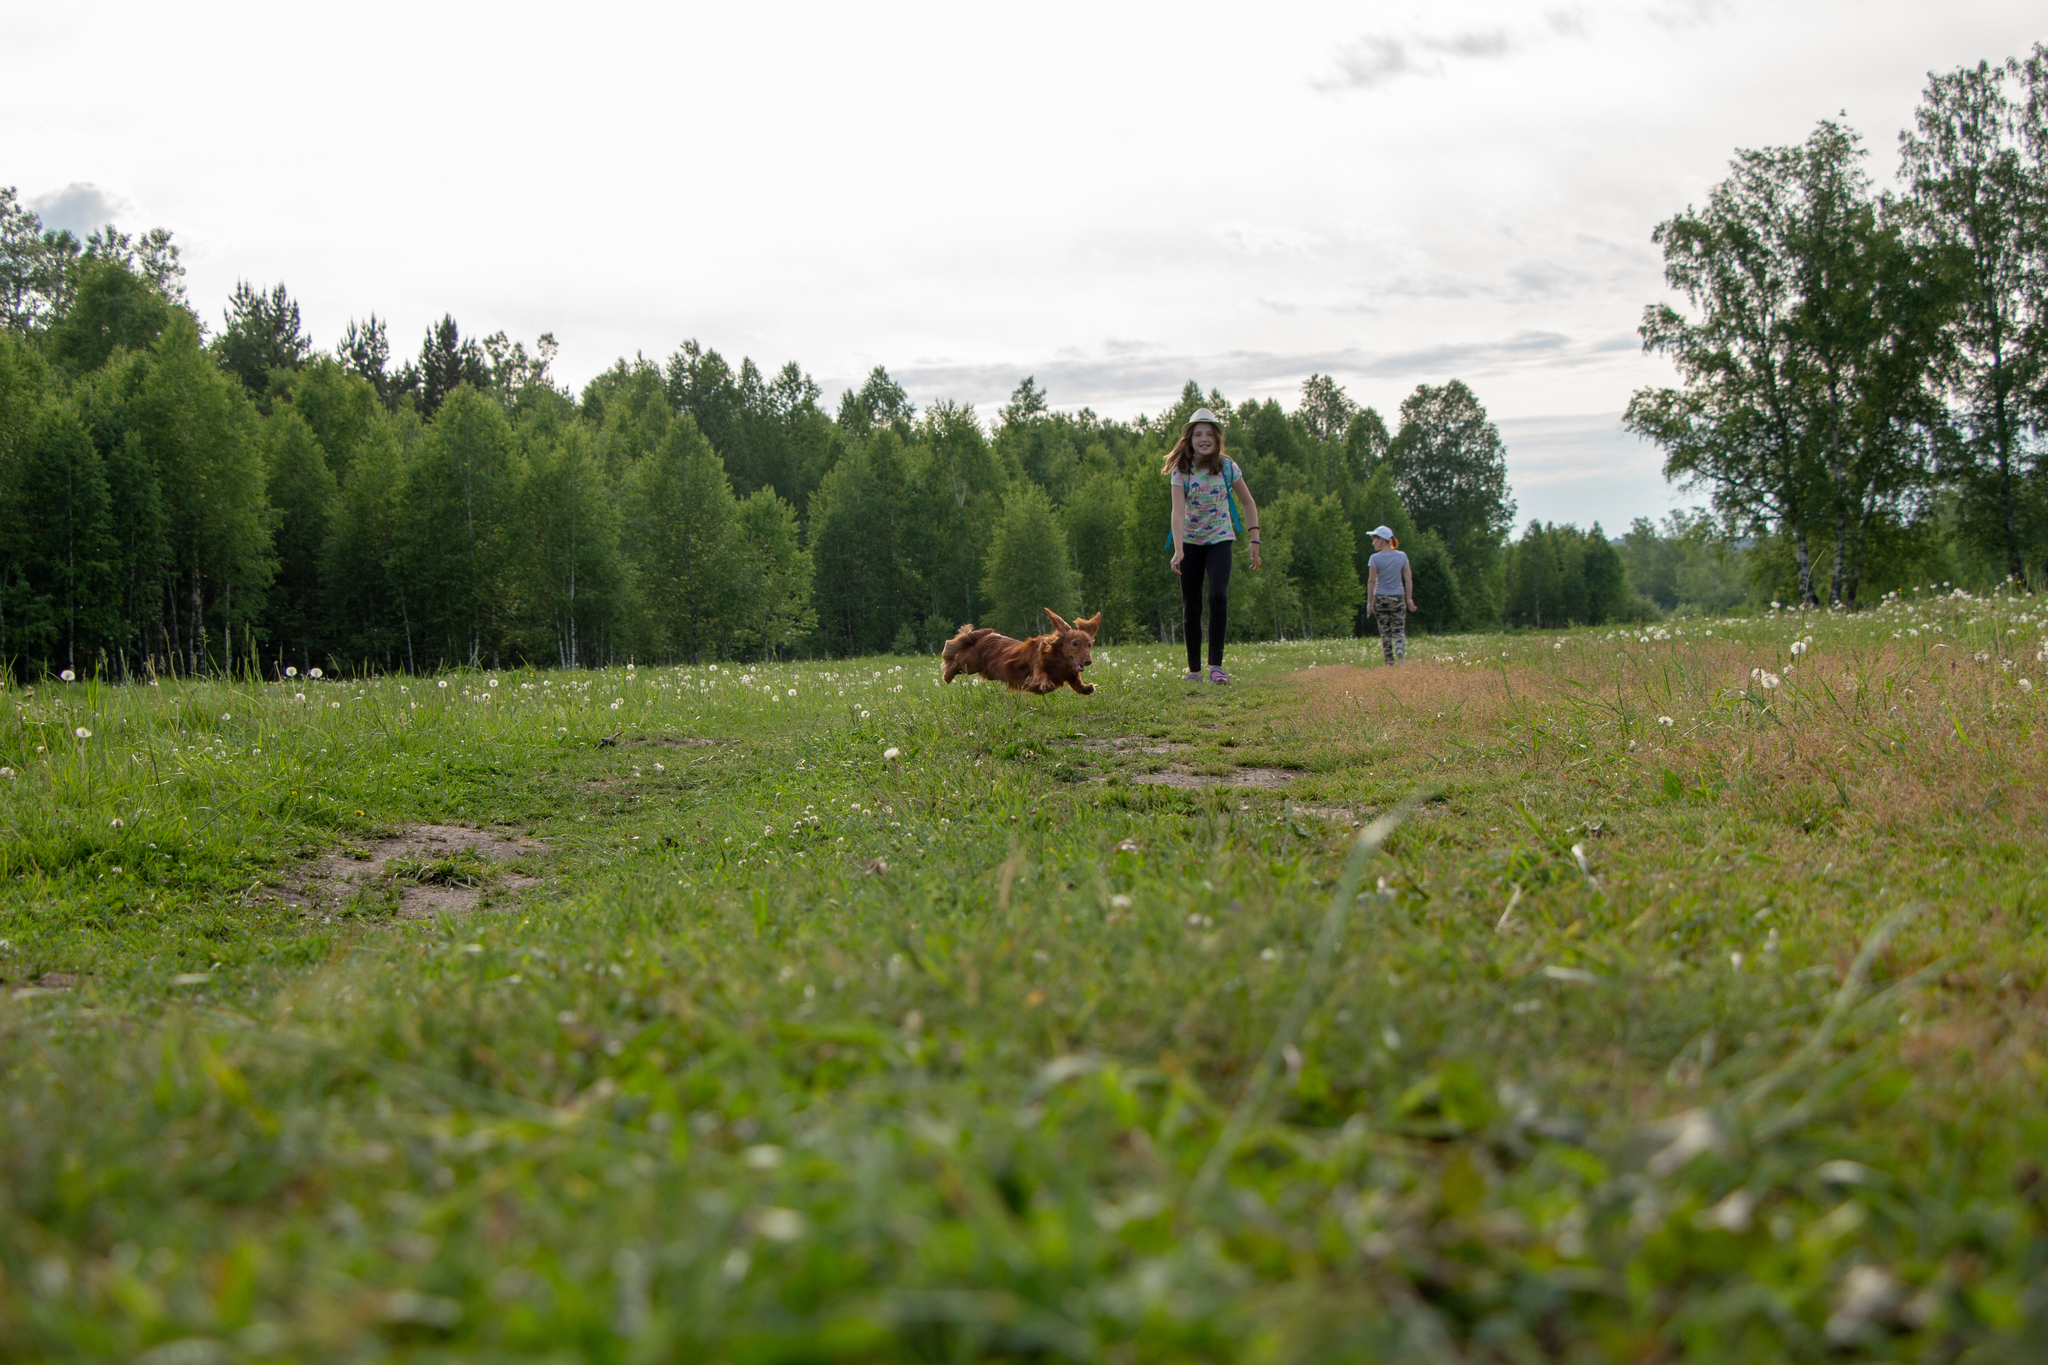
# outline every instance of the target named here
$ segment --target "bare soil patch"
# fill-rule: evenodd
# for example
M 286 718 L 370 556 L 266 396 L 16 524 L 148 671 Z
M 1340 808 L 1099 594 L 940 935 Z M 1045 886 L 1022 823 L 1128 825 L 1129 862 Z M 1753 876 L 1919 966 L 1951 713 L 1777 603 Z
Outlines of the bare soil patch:
M 327 855 L 314 864 L 308 897 L 340 903 L 358 892 L 383 884 L 397 890 L 399 916 L 408 919 L 426 919 L 444 913 L 465 913 L 476 909 L 487 883 L 496 889 L 515 893 L 537 884 L 541 879 L 495 866 L 547 848 L 543 842 L 507 832 L 446 825 L 425 825 L 360 846 Z
M 1162 755 L 1184 750 L 1191 746 L 1183 743 L 1159 740 L 1137 736 L 1103 738 L 1077 741 L 1075 747 L 1093 752 Z
M 1164 786 L 1177 789 L 1194 790 L 1218 786 L 1260 789 L 1280 789 L 1300 775 L 1292 770 L 1262 767 L 1244 767 L 1234 770 L 1228 777 L 1194 773 L 1172 769 L 1133 776 L 1130 780 L 1135 784 Z
M 77 973 L 46 971 L 32 981 L 27 981 L 9 992 L 9 999 L 25 999 L 40 995 L 65 993 L 73 990 L 81 978 Z

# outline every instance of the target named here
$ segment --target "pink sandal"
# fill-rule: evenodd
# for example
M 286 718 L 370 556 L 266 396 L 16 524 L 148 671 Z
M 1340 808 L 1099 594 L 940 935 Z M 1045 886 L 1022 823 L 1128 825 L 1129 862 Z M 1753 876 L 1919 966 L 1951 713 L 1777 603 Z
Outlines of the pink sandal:
M 1232 681 L 1228 674 L 1219 666 L 1212 666 L 1208 672 L 1208 681 L 1213 684 L 1228 684 Z

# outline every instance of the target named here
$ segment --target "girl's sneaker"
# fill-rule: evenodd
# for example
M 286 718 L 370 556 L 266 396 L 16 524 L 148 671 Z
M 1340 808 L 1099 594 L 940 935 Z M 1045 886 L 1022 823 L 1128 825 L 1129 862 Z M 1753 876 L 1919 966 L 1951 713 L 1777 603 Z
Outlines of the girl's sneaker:
M 1231 679 L 1221 666 L 1212 666 L 1208 673 L 1208 681 L 1213 684 L 1229 684 Z
M 1190 683 L 1200 683 L 1204 681 L 1203 676 L 1200 672 L 1191 670 L 1184 676 L 1183 681 Z

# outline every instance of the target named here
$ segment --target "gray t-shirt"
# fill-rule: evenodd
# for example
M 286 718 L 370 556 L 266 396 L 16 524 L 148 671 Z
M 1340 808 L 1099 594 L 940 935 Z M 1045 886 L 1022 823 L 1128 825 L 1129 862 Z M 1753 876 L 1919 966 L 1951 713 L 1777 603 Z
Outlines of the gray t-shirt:
M 1396 548 L 1376 552 L 1369 557 L 1368 563 L 1369 569 L 1378 570 L 1373 592 L 1379 596 L 1402 597 L 1406 594 L 1402 579 L 1402 572 L 1409 562 L 1409 556 Z

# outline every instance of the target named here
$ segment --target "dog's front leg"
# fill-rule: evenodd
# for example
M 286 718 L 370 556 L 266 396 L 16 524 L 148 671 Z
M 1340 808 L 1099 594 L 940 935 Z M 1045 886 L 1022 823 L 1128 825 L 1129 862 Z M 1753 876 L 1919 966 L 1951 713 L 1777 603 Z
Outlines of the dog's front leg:
M 1090 695 L 1096 690 L 1096 685 L 1084 681 L 1077 676 L 1068 681 L 1068 686 L 1081 695 Z

